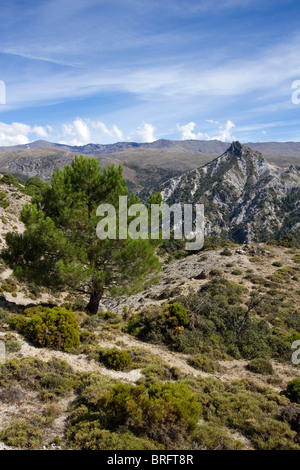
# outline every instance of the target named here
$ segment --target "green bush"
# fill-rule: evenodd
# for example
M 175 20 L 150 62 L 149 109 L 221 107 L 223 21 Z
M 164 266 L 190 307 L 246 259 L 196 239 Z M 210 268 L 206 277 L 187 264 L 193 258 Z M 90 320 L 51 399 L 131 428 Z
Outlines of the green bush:
M 236 269 L 232 271 L 232 274 L 235 275 L 242 275 L 243 273 L 243 271 L 239 269 Z
M 287 384 L 287 388 L 286 389 L 283 393 L 286 397 L 290 399 L 290 401 L 295 403 L 300 404 L 300 379 L 294 379 Z
M 203 419 L 222 428 L 234 429 L 240 432 L 250 440 L 254 448 L 264 450 L 299 450 L 300 448 L 297 442 L 297 433 L 293 430 L 287 422 L 282 422 L 280 415 L 280 407 L 286 405 L 286 399 L 270 388 L 260 386 L 247 380 L 224 382 L 215 379 L 199 378 L 193 382 L 193 387 L 197 392 L 199 398 L 203 404 Z
M 148 381 L 156 382 L 159 380 L 163 381 L 172 380 L 179 380 L 183 375 L 179 369 L 171 367 L 166 364 L 150 364 L 141 371 Z M 143 380 L 145 379 L 141 379 L 141 384 Z
M 80 382 L 78 374 L 76 374 L 66 361 L 62 361 L 54 358 L 47 362 L 42 361 L 36 358 L 24 357 L 26 358 L 6 360 L 5 364 L 0 364 L 0 387 L 11 387 L 18 383 L 22 388 L 40 392 L 44 390 L 56 394 L 64 394 L 77 388 Z
M 0 192 L 0 207 L 4 208 L 4 209 L 8 207 L 9 206 L 9 202 L 6 198 L 6 193 L 1 191 Z
M 178 303 L 174 303 L 166 307 L 160 316 L 163 320 L 168 326 L 170 328 L 180 327 L 184 327 L 188 325 L 189 321 L 188 314 L 187 310 L 181 305 Z
M 9 315 L 8 312 L 7 312 L 0 307 L 0 327 L 7 323 L 8 323 L 9 319 Z
M 210 276 L 215 277 L 221 277 L 223 274 L 224 273 L 220 270 L 216 268 L 212 269 L 209 273 Z
M 21 180 L 15 177 L 12 174 L 6 173 L 2 176 L 1 181 L 2 184 L 13 185 L 18 188 L 19 188 L 20 182 Z M 21 182 L 24 184 L 24 181 Z
M 120 432 L 120 440 L 114 444 L 122 449 L 122 442 L 129 433 L 144 441 L 135 443 L 144 446 L 146 441 L 148 447 L 148 440 L 154 441 L 154 448 L 168 448 L 173 449 L 185 442 L 196 428 L 202 411 L 202 407 L 196 394 L 186 385 L 179 383 L 155 383 L 135 385 L 123 383 L 117 383 L 116 385 L 106 384 L 102 381 L 92 384 L 88 381 L 87 387 L 81 391 L 81 403 L 70 417 L 67 433 L 71 441 L 77 448 L 80 429 L 86 429 L 84 441 L 92 443 L 84 445 L 102 448 L 104 436 L 110 437 L 108 433 L 103 433 L 104 429 L 110 431 L 112 439 L 116 437 L 113 433 Z M 91 438 L 87 435 L 92 431 Z
M 198 354 L 200 355 L 195 356 L 191 356 L 188 360 L 188 364 L 195 368 L 203 371 L 208 373 L 212 373 L 216 371 L 217 369 L 216 365 L 213 359 L 210 358 L 204 355 Z
M 55 393 L 60 394 L 67 390 L 67 385 L 66 381 L 62 375 L 55 372 L 50 372 L 43 375 L 40 382 L 42 387 L 42 388 L 50 390 L 54 392 Z
M 91 332 L 91 331 L 85 329 L 80 332 L 80 343 L 92 344 L 96 342 L 97 340 L 97 336 L 96 334 Z
M 272 365 L 270 361 L 262 358 L 254 358 L 254 359 L 250 361 L 247 367 L 250 371 L 254 373 L 266 375 L 270 375 L 274 373 Z
M 181 305 L 181 311 L 185 312 L 184 321 L 180 320 L 169 313 L 170 306 L 160 313 L 156 308 L 149 308 L 128 322 L 128 332 L 148 342 L 161 343 L 166 344 L 170 349 L 193 355 L 199 354 L 203 347 L 209 350 L 217 351 L 217 355 L 227 355 L 237 358 L 241 357 L 251 359 L 258 357 L 278 357 L 284 348 L 282 340 L 278 342 L 272 332 L 267 321 L 258 319 L 246 306 L 249 300 L 249 290 L 236 282 L 223 279 L 213 279 L 203 285 L 197 293 L 193 292 L 185 296 L 178 297 L 173 305 Z M 257 304 L 263 306 L 262 302 Z
M 5 342 L 5 347 L 7 352 L 17 352 L 21 350 L 22 348 L 22 344 L 18 341 L 14 339 L 10 339 L 6 341 Z
M 59 307 L 49 308 L 46 307 L 41 310 L 38 306 L 37 311 L 29 320 L 24 322 L 24 317 L 21 321 L 21 331 L 31 342 L 37 346 L 67 351 L 73 350 L 79 347 L 80 342 L 79 331 L 79 324 L 73 312 L 64 308 Z
M 100 422 L 95 420 L 96 421 L 82 421 L 68 428 L 67 437 L 72 447 L 81 450 L 124 450 L 128 451 L 133 450 L 152 450 L 163 449 L 163 446 L 157 445 L 146 438 L 140 438 L 129 432 L 113 432 L 102 428 Z
M 99 358 L 101 362 L 102 362 L 109 368 L 117 370 L 123 370 L 131 366 L 132 362 L 132 359 L 129 353 L 125 350 L 121 350 L 117 348 L 114 348 L 110 349 L 105 349 L 100 352 Z
M 15 447 L 18 449 L 26 449 L 35 450 L 39 448 L 41 444 L 43 436 L 43 433 L 38 425 L 33 424 L 27 420 L 23 419 L 18 419 L 11 422 L 9 426 L 4 429 L 0 432 L 0 439 L 6 444 L 10 446 Z
M 180 425 L 182 434 L 186 429 L 194 429 L 197 423 L 201 413 L 201 405 L 198 401 L 197 396 L 186 386 L 182 384 L 172 383 L 167 382 L 163 384 L 160 383 L 151 385 L 147 388 L 142 385 L 137 386 L 126 384 L 118 384 L 115 386 L 100 399 L 99 404 L 100 409 L 104 409 L 108 418 L 108 422 L 115 427 L 122 426 L 128 426 L 132 431 L 150 433 L 154 430 L 158 432 L 161 426 L 165 426 Z
M 230 251 L 230 250 L 226 248 L 225 250 L 220 253 L 222 256 L 232 256 L 232 251 Z
M 193 447 L 197 449 L 204 450 L 238 450 L 242 448 L 241 442 L 236 440 L 230 436 L 227 430 L 223 429 L 219 426 L 212 423 L 203 423 L 197 430 L 193 436 Z

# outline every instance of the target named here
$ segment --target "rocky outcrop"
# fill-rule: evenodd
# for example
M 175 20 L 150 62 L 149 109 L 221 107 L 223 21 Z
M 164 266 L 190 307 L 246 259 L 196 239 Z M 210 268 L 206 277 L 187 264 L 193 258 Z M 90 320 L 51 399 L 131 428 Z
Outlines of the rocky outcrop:
M 228 236 L 239 242 L 248 242 L 255 241 L 262 242 L 286 233 L 299 232 L 300 220 L 300 174 L 299 167 L 291 166 L 287 169 L 283 169 L 266 161 L 260 153 L 242 145 L 238 142 L 233 142 L 229 149 L 220 156 L 204 166 L 186 173 L 179 178 L 172 178 L 160 188 L 164 201 L 169 204 L 177 202 L 186 203 L 203 203 L 205 207 L 206 227 L 206 235 L 215 234 Z

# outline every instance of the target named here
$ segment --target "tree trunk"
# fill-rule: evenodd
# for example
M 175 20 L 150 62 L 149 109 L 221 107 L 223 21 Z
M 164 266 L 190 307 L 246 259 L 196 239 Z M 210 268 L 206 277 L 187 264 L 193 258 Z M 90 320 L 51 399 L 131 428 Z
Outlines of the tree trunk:
M 87 305 L 86 310 L 88 314 L 93 315 L 97 314 L 99 306 L 99 303 L 101 299 L 103 294 L 103 290 L 99 291 L 95 291 L 91 293 L 90 299 Z

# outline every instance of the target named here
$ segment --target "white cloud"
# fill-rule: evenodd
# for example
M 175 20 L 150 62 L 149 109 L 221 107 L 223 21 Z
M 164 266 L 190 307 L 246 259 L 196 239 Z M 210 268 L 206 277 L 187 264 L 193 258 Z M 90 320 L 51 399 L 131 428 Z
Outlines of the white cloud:
M 146 143 L 147 142 L 154 142 L 156 139 L 155 134 L 154 134 L 156 129 L 152 124 L 148 123 L 143 123 L 134 133 L 133 131 L 134 138 L 135 138 L 140 142 Z
M 23 123 L 15 122 L 8 124 L 0 122 L 0 146 L 21 145 L 26 144 L 33 140 L 35 140 L 39 137 L 47 137 L 50 126 L 42 127 L 44 126 L 31 126 Z
M 231 141 L 236 140 L 234 136 L 231 135 L 231 130 L 236 126 L 233 122 L 229 120 L 223 125 L 217 121 L 211 120 L 205 120 L 212 124 L 218 124 L 218 135 L 211 135 L 207 133 L 199 132 L 195 133 L 194 130 L 196 126 L 195 122 L 190 122 L 187 124 L 181 126 L 177 125 L 178 130 L 181 132 L 181 140 L 210 140 Z
M 122 130 L 115 124 L 110 127 L 101 121 L 94 121 L 87 119 L 83 119 L 78 117 L 72 121 L 61 124 L 55 128 L 49 125 L 42 126 L 38 125 L 32 126 L 22 123 L 15 122 L 10 124 L 0 122 L 0 146 L 23 145 L 35 140 L 48 138 L 52 141 L 67 145 L 76 146 L 80 146 L 92 143 L 114 143 L 120 141 L 127 140 L 131 138 L 124 138 Z M 149 123 L 144 123 L 132 132 L 131 136 L 134 140 L 142 142 L 152 142 L 156 140 L 155 135 L 155 127 Z
M 37 126 L 37 125 L 33 127 L 32 132 L 38 135 L 39 137 L 46 138 L 48 137 L 48 132 L 50 132 L 52 131 L 52 127 L 48 125 L 44 127 L 42 126 Z
M 191 122 L 189 123 L 181 126 L 177 125 L 178 130 L 181 132 L 181 139 L 184 140 L 201 140 L 201 139 L 205 140 L 209 140 L 209 135 L 205 133 L 200 132 L 196 133 L 193 132 L 196 126 L 195 122 Z
M 81 118 L 77 118 L 70 124 L 63 124 L 62 127 L 63 136 L 64 140 L 60 142 L 66 144 L 75 146 L 79 146 L 87 144 L 91 141 L 90 138 L 90 132 L 89 128 L 85 122 Z
M 78 146 L 85 145 L 92 142 L 96 143 L 100 143 L 105 142 L 105 143 L 119 141 L 123 139 L 123 134 L 121 130 L 114 124 L 110 130 L 106 124 L 100 121 L 96 121 L 84 120 L 80 118 L 76 118 L 72 123 L 66 123 L 62 124 L 62 140 L 59 142 L 68 145 Z
M 113 125 L 111 129 L 108 128 L 105 123 L 104 123 L 100 121 L 96 121 L 91 123 L 93 128 L 95 129 L 99 129 L 103 135 L 100 137 L 104 137 L 103 136 L 119 140 L 120 142 L 123 138 L 123 134 L 121 130 L 115 125 Z
M 235 125 L 232 121 L 228 120 L 225 125 L 219 125 L 219 134 L 216 136 L 212 137 L 212 140 L 218 140 L 226 142 L 227 141 L 231 141 L 236 140 L 234 136 L 231 135 L 231 131 L 235 126 Z

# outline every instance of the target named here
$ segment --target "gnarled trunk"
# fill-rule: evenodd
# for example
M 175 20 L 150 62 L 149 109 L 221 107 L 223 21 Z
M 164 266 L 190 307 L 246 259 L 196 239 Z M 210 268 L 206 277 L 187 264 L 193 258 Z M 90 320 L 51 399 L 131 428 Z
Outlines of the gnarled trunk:
M 93 315 L 97 314 L 99 306 L 99 303 L 102 297 L 103 293 L 103 289 L 98 291 L 93 291 L 91 294 L 90 299 L 87 305 L 86 310 L 88 314 Z

